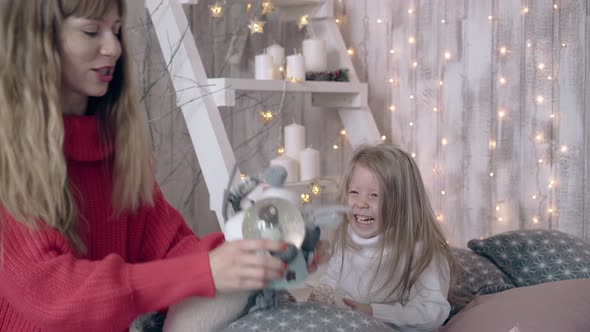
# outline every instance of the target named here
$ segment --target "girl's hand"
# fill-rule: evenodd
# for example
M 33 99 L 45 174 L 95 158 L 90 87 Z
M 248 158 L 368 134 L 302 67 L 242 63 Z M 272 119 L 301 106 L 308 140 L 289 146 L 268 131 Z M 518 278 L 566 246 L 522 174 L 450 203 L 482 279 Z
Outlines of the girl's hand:
M 285 265 L 279 258 L 260 252 L 277 251 L 282 251 L 286 249 L 286 244 L 281 242 L 264 239 L 259 239 L 255 240 L 240 240 L 227 242 L 213 250 L 209 253 L 210 266 L 215 287 L 218 292 L 224 292 L 241 291 L 262 289 L 266 287 L 271 280 L 282 278 L 286 269 Z
M 349 299 L 345 298 L 342 298 L 343 302 L 353 310 L 360 312 L 372 317 L 372 307 L 368 304 L 359 303 Z

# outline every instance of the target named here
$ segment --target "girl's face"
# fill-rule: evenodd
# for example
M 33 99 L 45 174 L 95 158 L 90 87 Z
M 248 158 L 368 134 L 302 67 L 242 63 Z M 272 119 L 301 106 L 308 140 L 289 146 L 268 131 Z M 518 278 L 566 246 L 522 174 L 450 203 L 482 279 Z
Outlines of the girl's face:
M 365 167 L 361 165 L 356 165 L 353 170 L 347 194 L 347 205 L 352 208 L 353 214 L 348 216 L 349 222 L 354 232 L 361 238 L 370 238 L 379 234 L 382 221 L 380 217 L 380 187 L 376 177 Z
M 62 97 L 65 104 L 84 104 L 89 96 L 99 97 L 105 95 L 114 72 L 116 63 L 122 53 L 119 37 L 121 22 L 117 7 L 113 6 L 104 17 L 95 19 L 72 16 L 66 18 L 60 34 L 62 70 Z

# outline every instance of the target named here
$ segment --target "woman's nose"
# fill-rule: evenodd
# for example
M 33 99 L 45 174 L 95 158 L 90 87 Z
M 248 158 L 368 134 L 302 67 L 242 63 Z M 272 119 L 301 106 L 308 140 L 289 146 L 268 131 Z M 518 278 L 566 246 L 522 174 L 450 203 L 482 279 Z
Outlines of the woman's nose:
M 119 40 L 117 36 L 111 33 L 104 39 L 100 49 L 101 55 L 118 58 L 120 56 L 121 52 L 121 45 Z

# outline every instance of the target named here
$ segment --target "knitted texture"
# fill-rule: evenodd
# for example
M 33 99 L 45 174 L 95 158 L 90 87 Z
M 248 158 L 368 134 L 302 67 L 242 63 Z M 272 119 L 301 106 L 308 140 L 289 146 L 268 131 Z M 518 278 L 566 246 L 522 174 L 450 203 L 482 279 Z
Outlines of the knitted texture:
M 137 211 L 116 216 L 111 207 L 113 147 L 102 145 L 98 132 L 98 123 L 96 117 L 64 117 L 65 134 L 64 151 L 67 161 L 69 181 L 78 202 L 79 217 L 78 230 L 87 247 L 85 257 L 79 257 L 60 233 L 48 227 L 31 229 L 16 221 L 0 206 L 0 219 L 3 225 L 2 243 L 3 263 L 0 269 L 0 331 L 125 331 L 136 316 L 146 312 L 162 310 L 188 296 L 212 297 L 216 294 L 210 269 L 208 252 L 224 241 L 222 234 L 212 234 L 200 240 L 186 225 L 181 215 L 166 202 L 159 188 L 155 185 L 153 206 L 143 206 Z

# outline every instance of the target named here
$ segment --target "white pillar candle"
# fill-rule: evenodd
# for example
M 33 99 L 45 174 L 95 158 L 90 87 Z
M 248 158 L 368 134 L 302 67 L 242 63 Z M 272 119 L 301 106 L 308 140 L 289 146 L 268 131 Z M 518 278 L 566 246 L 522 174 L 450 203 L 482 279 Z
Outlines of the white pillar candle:
M 287 177 L 286 182 L 298 182 L 298 164 L 297 160 L 285 155 L 284 155 L 271 160 L 270 163 L 271 166 L 280 166 L 284 167 L 287 171 Z
M 294 54 L 287 57 L 287 61 L 286 78 L 293 82 L 300 82 L 305 81 L 305 66 L 304 57 L 299 54 Z
M 273 80 L 273 63 L 272 56 L 265 54 L 261 54 L 256 56 L 255 57 L 255 78 L 262 80 Z
M 308 72 L 321 72 L 327 70 L 327 61 L 326 44 L 324 40 L 320 39 L 305 39 L 302 44 L 303 51 L 303 55 L 305 60 L 305 70 Z
M 298 124 L 294 123 L 289 125 L 285 126 L 284 131 L 285 151 L 285 155 L 286 155 L 296 160 L 299 160 L 299 152 L 305 148 L 305 127 Z
M 306 181 L 315 179 L 320 176 L 320 156 L 319 151 L 311 148 L 307 148 L 300 151 L 299 155 L 300 167 L 300 181 Z
M 282 79 L 280 73 L 280 68 L 283 64 L 284 58 L 284 48 L 277 44 L 273 44 L 266 48 L 266 54 L 267 54 L 271 55 L 273 59 L 273 63 L 274 79 Z

